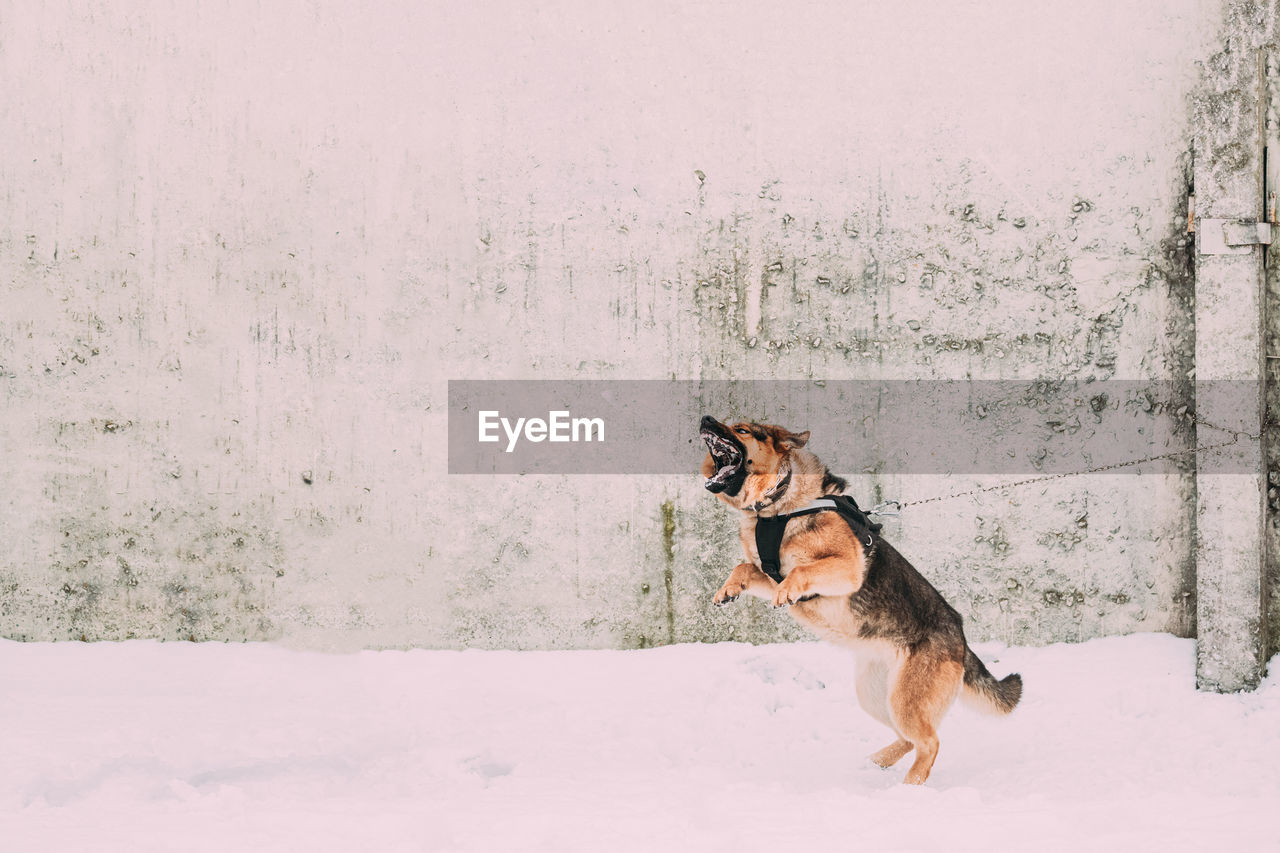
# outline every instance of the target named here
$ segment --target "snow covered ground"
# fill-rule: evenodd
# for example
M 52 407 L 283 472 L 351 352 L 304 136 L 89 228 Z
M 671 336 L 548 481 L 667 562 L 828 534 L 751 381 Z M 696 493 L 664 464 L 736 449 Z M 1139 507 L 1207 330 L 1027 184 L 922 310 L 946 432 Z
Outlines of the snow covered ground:
M 672 851 L 827 850 L 1248 851 L 1280 849 L 1280 680 L 1273 674 L 1256 693 L 1222 697 L 1193 691 L 1193 641 L 1148 634 L 1041 648 L 978 647 L 995 674 L 1021 671 L 1027 688 L 1022 706 L 1009 718 L 987 718 L 959 706 L 948 716 L 934 773 L 925 789 L 899 785 L 910 759 L 885 772 L 864 759 L 893 737 L 856 707 L 849 653 L 823 644 L 681 646 L 635 652 L 373 652 L 336 656 L 258 645 L 0 643 L 0 848 L 5 851 L 200 850 L 545 850 Z

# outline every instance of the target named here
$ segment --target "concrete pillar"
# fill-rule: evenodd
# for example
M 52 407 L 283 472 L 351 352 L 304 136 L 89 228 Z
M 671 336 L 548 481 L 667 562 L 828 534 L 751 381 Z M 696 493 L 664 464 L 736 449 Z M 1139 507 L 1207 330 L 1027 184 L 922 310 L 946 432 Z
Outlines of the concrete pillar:
M 1280 357 L 1280 277 L 1280 235 L 1273 235 L 1273 242 L 1268 251 L 1263 315 L 1264 381 L 1266 416 L 1264 420 L 1263 449 L 1267 465 L 1267 514 L 1264 532 L 1264 615 L 1263 636 L 1268 655 L 1280 650 Z M 1280 52 L 1272 50 L 1267 54 L 1266 75 L 1268 100 L 1265 125 L 1268 150 L 1266 177 L 1268 219 L 1272 219 L 1280 200 L 1280 91 Z
M 1264 89 L 1260 52 L 1247 46 L 1250 40 L 1229 38 L 1220 54 L 1207 64 L 1212 70 L 1197 111 L 1194 180 L 1197 225 L 1196 244 L 1195 353 L 1197 400 L 1197 445 L 1202 448 L 1238 438 L 1231 447 L 1197 453 L 1197 686 L 1203 690 L 1232 691 L 1253 688 L 1260 680 L 1264 658 L 1262 634 L 1265 478 L 1260 435 L 1263 409 L 1263 246 L 1213 247 L 1224 226 L 1215 220 L 1258 220 L 1263 218 L 1263 154 L 1260 106 Z

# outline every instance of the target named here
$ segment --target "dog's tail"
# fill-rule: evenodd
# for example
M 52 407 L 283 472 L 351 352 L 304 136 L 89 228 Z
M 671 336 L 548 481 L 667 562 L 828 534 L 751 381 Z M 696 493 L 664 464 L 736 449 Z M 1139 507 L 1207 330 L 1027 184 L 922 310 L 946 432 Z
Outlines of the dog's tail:
M 963 697 L 969 705 L 983 711 L 995 714 L 1008 714 L 1017 706 L 1022 694 L 1022 680 L 1019 674 L 1011 674 L 1000 680 L 995 679 L 972 650 L 966 645 L 964 658 Z

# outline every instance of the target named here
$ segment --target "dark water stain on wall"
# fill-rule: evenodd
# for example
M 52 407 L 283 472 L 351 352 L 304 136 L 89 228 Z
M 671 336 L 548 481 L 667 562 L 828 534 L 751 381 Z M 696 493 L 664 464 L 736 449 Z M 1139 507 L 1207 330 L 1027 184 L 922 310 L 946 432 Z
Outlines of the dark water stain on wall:
M 264 640 L 279 634 L 267 613 L 267 605 L 283 556 L 277 532 L 248 519 L 262 518 L 256 507 L 244 506 L 237 510 L 208 506 L 200 508 L 194 502 L 179 509 L 141 505 L 63 516 L 58 522 L 60 538 L 42 575 L 50 585 L 45 591 L 27 593 L 45 600 L 41 625 L 31 624 L 31 615 L 10 622 L 9 635 L 15 638 L 98 639 L 119 640 L 144 637 L 178 640 Z

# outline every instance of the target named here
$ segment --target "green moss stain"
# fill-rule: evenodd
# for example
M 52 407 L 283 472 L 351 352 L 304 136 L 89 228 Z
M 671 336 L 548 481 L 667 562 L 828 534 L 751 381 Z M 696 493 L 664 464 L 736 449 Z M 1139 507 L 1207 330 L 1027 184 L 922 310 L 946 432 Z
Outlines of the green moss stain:
M 675 534 L 676 525 L 674 504 L 670 499 L 661 504 L 664 567 L 664 583 L 666 595 L 666 614 L 667 644 L 675 643 L 674 588 Z

